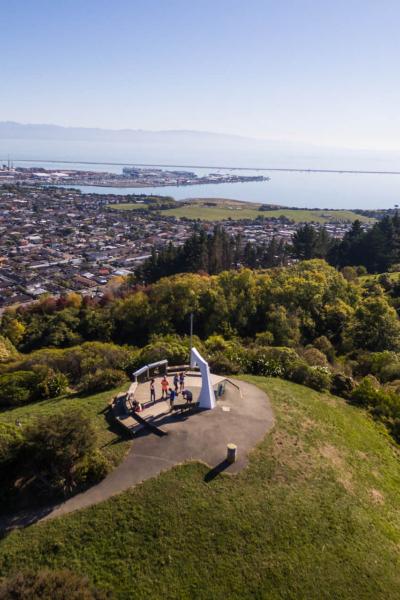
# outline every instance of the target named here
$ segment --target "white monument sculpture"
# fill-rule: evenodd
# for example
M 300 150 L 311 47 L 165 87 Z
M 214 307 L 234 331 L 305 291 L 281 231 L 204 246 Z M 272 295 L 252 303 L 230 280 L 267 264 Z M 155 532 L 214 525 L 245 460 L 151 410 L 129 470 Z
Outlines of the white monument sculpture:
M 199 398 L 199 407 L 206 409 L 213 409 L 216 407 L 216 403 L 214 391 L 211 382 L 209 365 L 196 349 L 194 346 L 191 350 L 190 361 L 191 368 L 198 366 L 200 370 L 202 379 L 202 385 Z

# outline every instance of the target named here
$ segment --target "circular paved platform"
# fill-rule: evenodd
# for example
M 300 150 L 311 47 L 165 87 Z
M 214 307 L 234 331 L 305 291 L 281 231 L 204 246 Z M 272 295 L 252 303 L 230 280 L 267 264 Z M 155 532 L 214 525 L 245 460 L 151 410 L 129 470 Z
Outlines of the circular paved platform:
M 162 429 L 168 434 L 160 437 L 145 430 L 133 440 L 131 449 L 122 463 L 97 485 L 57 506 L 35 512 L 36 519 L 33 514 L 27 514 L 25 519 L 17 519 L 8 526 L 25 525 L 36 521 L 55 517 L 96 504 L 109 498 L 176 465 L 189 461 L 202 461 L 210 467 L 210 479 L 221 471 L 236 473 L 246 466 L 249 452 L 257 445 L 272 428 L 274 423 L 273 411 L 267 396 L 262 390 L 250 383 L 236 380 L 237 388 L 228 384 L 223 399 L 219 400 L 214 410 L 203 411 L 188 415 L 169 415 L 162 421 Z M 238 449 L 237 461 L 230 466 L 225 461 L 228 442 L 236 444 Z

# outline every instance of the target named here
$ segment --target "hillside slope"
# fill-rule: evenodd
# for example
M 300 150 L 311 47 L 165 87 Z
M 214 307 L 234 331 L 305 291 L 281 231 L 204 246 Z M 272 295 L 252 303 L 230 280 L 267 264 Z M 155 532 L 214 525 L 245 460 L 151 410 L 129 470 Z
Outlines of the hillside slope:
M 275 429 L 252 455 L 250 466 L 237 476 L 206 477 L 208 470 L 205 465 L 193 464 L 178 467 L 132 490 L 93 508 L 10 534 L 0 542 L 0 576 L 22 567 L 66 566 L 87 575 L 101 587 L 113 589 L 117 598 L 294 598 L 341 598 L 398 598 L 400 581 L 400 474 L 398 453 L 384 432 L 362 411 L 347 405 L 341 400 L 277 379 L 248 377 L 269 393 L 276 413 L 277 423 Z

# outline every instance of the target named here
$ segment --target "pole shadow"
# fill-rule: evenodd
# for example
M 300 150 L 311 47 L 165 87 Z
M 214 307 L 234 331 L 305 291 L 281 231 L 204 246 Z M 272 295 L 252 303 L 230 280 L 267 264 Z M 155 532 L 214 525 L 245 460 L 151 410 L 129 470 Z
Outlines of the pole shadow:
M 208 471 L 204 477 L 204 481 L 207 483 L 211 482 L 214 479 L 220 474 L 228 468 L 231 464 L 225 459 L 209 471 Z

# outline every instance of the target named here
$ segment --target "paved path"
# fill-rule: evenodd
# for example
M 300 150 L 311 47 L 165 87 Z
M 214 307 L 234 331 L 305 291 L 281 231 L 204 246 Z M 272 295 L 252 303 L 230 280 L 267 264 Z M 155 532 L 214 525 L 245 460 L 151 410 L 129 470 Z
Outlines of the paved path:
M 252 384 L 236 380 L 241 392 L 228 383 L 224 399 L 219 401 L 217 407 L 211 411 L 204 411 L 187 416 L 166 417 L 161 426 L 169 435 L 161 437 L 145 432 L 133 440 L 131 449 L 125 460 L 108 475 L 102 482 L 62 503 L 39 511 L 17 515 L 13 518 L 0 519 L 0 530 L 18 526 L 24 526 L 39 520 L 46 520 L 94 505 L 130 488 L 137 484 L 177 465 L 189 461 L 201 461 L 210 466 L 210 478 L 222 470 L 235 474 L 247 465 L 249 452 L 272 429 L 274 422 L 273 412 L 267 396 L 262 390 Z M 226 465 L 226 445 L 232 441 L 238 448 L 238 459 L 233 465 Z

